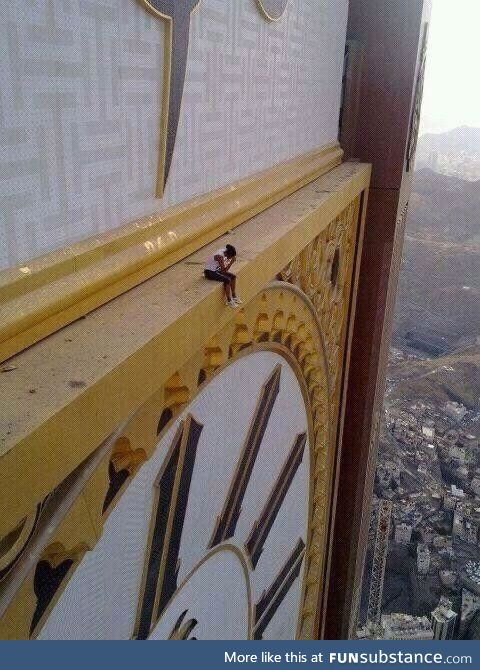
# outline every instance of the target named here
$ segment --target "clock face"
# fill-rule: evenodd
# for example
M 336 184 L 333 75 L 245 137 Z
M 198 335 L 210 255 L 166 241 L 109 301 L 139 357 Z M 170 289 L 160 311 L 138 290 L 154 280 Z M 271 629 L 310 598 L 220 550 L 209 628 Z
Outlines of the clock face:
M 184 585 L 178 591 L 148 638 L 154 640 L 171 639 L 203 639 L 246 640 L 249 633 L 249 603 L 250 599 L 248 575 L 242 556 L 232 548 L 226 548 L 211 554 L 194 572 Z
M 284 14 L 289 0 L 257 0 L 260 6 L 267 18 L 271 20 L 277 20 Z
M 39 638 L 53 639 L 295 639 L 301 603 L 308 526 L 309 480 L 308 421 L 301 386 L 285 357 L 270 351 L 258 351 L 237 359 L 210 382 L 161 438 L 153 456 L 144 464 L 105 522 L 103 534 L 93 551 L 86 554 L 39 633 Z

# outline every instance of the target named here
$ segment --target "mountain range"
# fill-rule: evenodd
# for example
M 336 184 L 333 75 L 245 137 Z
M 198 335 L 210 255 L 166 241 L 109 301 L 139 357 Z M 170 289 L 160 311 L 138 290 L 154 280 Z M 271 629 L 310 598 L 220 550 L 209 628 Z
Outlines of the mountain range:
M 437 152 L 441 154 L 450 154 L 456 156 L 463 153 L 467 153 L 473 155 L 480 155 L 480 128 L 466 126 L 462 126 L 443 133 L 429 133 L 422 135 L 419 139 L 417 149 L 417 162 L 432 152 Z

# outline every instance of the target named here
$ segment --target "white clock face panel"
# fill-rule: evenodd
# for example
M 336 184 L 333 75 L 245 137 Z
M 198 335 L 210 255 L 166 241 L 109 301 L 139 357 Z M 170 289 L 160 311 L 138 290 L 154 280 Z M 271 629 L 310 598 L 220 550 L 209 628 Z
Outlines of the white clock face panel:
M 249 605 L 250 599 L 247 569 L 240 556 L 230 549 L 226 548 L 210 555 L 198 568 L 174 597 L 171 603 L 150 635 L 149 640 L 159 640 L 172 638 L 179 639 L 189 639 L 246 640 L 249 632 Z
M 93 551 L 86 554 L 38 635 L 44 639 L 126 639 L 130 638 L 231 639 L 295 639 L 301 598 L 308 519 L 309 454 L 307 416 L 301 388 L 294 372 L 282 355 L 261 350 L 239 359 L 214 378 L 163 436 L 150 460 L 141 468 L 105 522 L 103 534 Z

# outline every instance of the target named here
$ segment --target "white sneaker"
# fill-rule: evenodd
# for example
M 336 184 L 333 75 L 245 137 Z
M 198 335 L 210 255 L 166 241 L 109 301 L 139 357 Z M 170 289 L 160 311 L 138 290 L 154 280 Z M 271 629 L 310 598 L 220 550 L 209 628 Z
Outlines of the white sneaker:
M 225 301 L 225 305 L 231 307 L 232 309 L 236 309 L 238 306 L 236 302 L 232 299 L 233 300 L 227 300 Z
M 244 304 L 243 303 L 243 301 L 237 296 L 236 295 L 233 299 L 234 302 L 238 305 Z

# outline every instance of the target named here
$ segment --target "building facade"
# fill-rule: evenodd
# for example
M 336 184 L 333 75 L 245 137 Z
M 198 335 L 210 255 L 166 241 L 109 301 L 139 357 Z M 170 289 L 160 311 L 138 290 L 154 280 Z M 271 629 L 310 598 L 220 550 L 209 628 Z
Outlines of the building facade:
M 221 0 L 103 0 L 84 4 L 42 0 L 27 14 L 14 4 L 3 9 L 0 28 L 7 55 L 2 72 L 1 234 L 0 313 L 1 406 L 6 408 L 0 420 L 0 638 L 79 639 L 312 639 L 350 636 L 355 627 L 366 542 L 378 419 L 371 384 L 377 388 L 389 317 L 387 294 L 390 278 L 395 276 L 418 121 L 428 2 L 348 2 L 344 0 Z M 204 262 L 227 243 L 235 246 L 237 283 L 243 302 L 236 310 L 225 307 L 221 285 L 203 278 Z M 400 31 L 398 61 L 381 61 L 376 50 L 396 31 Z M 381 230 L 400 230 L 379 254 L 371 254 L 386 190 Z M 380 135 L 360 143 L 372 107 L 384 118 Z M 358 412 L 359 392 L 365 399 L 358 447 L 351 447 L 353 411 Z M 395 128 L 392 163 L 384 166 L 376 147 Z M 383 109 L 372 98 L 375 77 L 385 88 Z M 360 342 L 366 318 L 380 340 Z M 364 370 L 358 371 L 360 345 L 369 349 Z M 398 76 L 396 96 L 389 94 L 391 67 Z M 365 314 L 365 300 L 377 305 L 373 320 Z M 372 20 L 359 21 L 360 4 Z
M 395 613 L 394 614 L 382 615 L 382 625 L 383 633 L 381 639 L 394 640 L 429 640 L 433 639 L 433 630 L 430 622 L 427 617 L 417 617 L 405 614 Z
M 419 575 L 424 576 L 428 574 L 430 567 L 430 563 L 431 557 L 429 548 L 427 544 L 417 544 L 417 568 Z
M 433 639 L 440 640 L 453 639 L 454 637 L 456 623 L 457 617 L 457 613 L 452 608 L 452 602 L 446 597 L 442 596 L 436 609 L 432 613 L 431 617 L 434 636 Z
M 480 621 L 480 594 L 476 591 L 471 590 L 468 588 L 462 588 L 462 598 L 458 636 L 459 639 L 477 639 L 478 632 Z M 478 584 L 474 582 L 471 586 L 471 588 L 476 588 Z
M 394 539 L 396 543 L 408 545 L 411 541 L 412 534 L 413 530 L 413 527 L 405 523 L 400 523 L 395 526 L 395 534 Z

